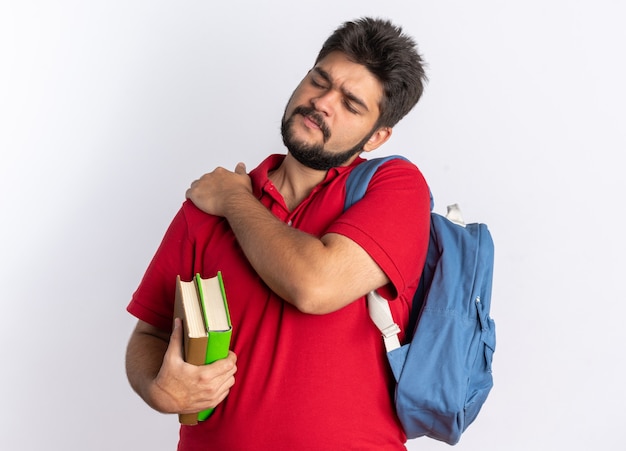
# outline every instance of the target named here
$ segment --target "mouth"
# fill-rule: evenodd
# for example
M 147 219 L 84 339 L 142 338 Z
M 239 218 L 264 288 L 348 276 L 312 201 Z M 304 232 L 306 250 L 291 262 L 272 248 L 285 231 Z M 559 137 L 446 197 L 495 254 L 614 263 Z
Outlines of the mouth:
M 302 107 L 296 109 L 293 114 L 300 114 L 303 118 L 304 125 L 312 129 L 319 130 L 322 132 L 325 143 L 330 137 L 330 131 L 323 119 L 318 113 L 309 108 Z
M 316 118 L 311 115 L 306 114 L 302 114 L 303 118 L 306 125 L 312 128 L 321 129 L 320 123 Z

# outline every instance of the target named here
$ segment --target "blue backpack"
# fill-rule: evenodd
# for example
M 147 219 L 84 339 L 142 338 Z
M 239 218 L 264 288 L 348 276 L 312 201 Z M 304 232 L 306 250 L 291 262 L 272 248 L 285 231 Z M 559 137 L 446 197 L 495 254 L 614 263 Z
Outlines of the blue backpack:
M 396 380 L 395 403 L 397 414 L 409 439 L 425 435 L 452 445 L 456 444 L 467 427 L 475 420 L 493 385 L 491 367 L 495 344 L 495 323 L 489 316 L 491 296 L 494 254 L 493 240 L 486 225 L 475 223 L 465 225 L 456 206 L 448 207 L 447 217 L 432 212 L 433 202 L 431 194 L 431 224 L 428 251 L 419 286 L 413 300 L 409 329 L 406 335 L 406 344 L 400 345 L 397 336 L 400 329 L 393 321 L 387 301 L 374 291 L 368 294 L 368 306 L 371 316 L 383 335 L 390 365 Z M 347 180 L 345 210 L 362 198 L 373 175 L 380 165 L 391 159 L 404 157 L 392 156 L 365 161 L 353 169 Z

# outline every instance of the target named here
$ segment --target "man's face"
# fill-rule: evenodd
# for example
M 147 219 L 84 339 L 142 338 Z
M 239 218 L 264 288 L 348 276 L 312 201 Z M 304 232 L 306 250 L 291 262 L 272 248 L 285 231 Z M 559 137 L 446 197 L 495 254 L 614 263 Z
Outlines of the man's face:
M 284 143 L 295 159 L 306 166 L 320 170 L 326 170 L 349 163 L 363 150 L 369 150 L 378 132 L 374 128 L 380 115 L 379 106 L 382 96 L 382 83 L 363 66 L 348 60 L 343 53 L 333 52 L 317 63 L 299 84 L 288 103 L 282 121 L 281 129 Z

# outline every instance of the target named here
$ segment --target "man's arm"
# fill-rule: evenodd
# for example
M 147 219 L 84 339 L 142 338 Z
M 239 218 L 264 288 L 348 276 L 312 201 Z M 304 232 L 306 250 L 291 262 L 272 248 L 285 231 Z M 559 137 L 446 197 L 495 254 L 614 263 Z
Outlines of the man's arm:
M 182 347 L 182 332 L 181 321 L 177 319 L 171 335 L 142 321 L 138 321 L 137 325 L 131 336 L 127 349 L 126 360 L 127 377 L 132 387 L 149 406 L 162 413 L 193 413 L 216 406 L 226 397 L 234 383 L 234 375 L 236 371 L 236 355 L 230 352 L 228 357 L 209 365 L 197 366 L 188 364 L 183 360 Z
M 372 258 L 357 244 L 348 238 L 338 234 L 328 234 L 319 238 L 288 226 L 276 218 L 253 196 L 249 179 L 240 163 L 234 173 L 220 168 L 196 181 L 188 191 L 187 196 L 200 208 L 208 213 L 226 218 L 251 265 L 268 286 L 281 297 L 305 313 L 322 314 L 340 309 L 367 293 L 388 283 L 388 278 Z

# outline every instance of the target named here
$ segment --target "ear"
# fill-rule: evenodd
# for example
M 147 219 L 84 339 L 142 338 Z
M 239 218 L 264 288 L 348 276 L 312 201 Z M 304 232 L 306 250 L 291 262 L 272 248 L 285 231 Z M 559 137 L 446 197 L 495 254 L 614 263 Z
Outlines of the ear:
M 392 127 L 380 127 L 374 132 L 370 138 L 363 147 L 363 152 L 369 152 L 375 150 L 387 141 L 391 137 L 392 133 Z

